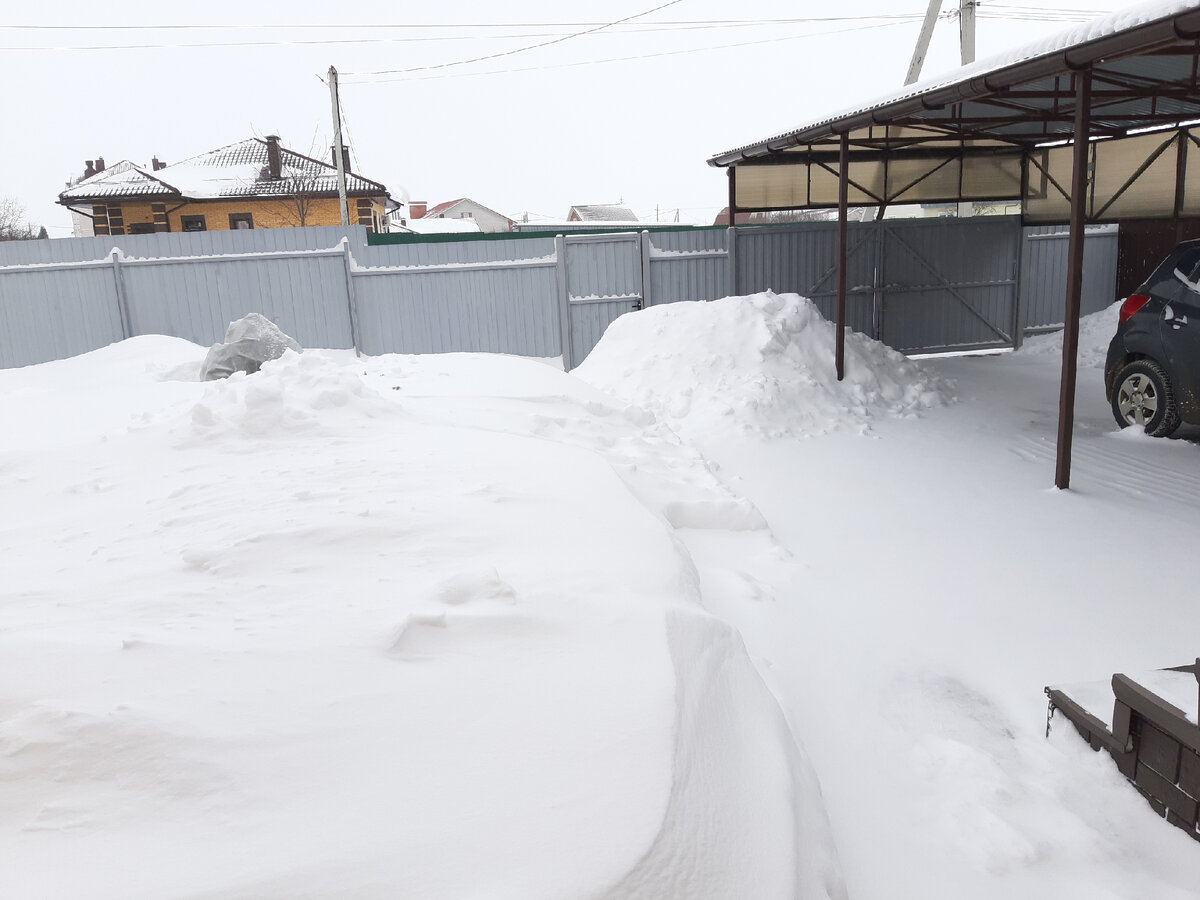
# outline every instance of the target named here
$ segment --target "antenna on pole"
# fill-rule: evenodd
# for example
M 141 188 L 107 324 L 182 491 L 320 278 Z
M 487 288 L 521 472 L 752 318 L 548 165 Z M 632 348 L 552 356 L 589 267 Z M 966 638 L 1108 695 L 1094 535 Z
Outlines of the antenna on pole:
M 341 223 L 343 227 L 348 227 L 349 221 L 346 185 L 346 178 L 341 129 L 341 120 L 337 73 L 335 68 L 331 65 L 328 71 L 331 96 L 335 148 L 334 153 L 337 175 L 338 192 Z

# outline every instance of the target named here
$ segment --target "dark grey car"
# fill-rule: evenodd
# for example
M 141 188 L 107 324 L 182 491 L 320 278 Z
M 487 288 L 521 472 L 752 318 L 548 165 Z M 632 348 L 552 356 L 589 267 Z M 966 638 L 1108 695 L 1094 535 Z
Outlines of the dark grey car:
M 1200 424 L 1200 239 L 1179 244 L 1120 308 L 1118 329 L 1110 344 L 1105 367 L 1105 388 L 1116 420 L 1121 427 L 1140 425 L 1152 436 L 1169 436 L 1183 423 Z

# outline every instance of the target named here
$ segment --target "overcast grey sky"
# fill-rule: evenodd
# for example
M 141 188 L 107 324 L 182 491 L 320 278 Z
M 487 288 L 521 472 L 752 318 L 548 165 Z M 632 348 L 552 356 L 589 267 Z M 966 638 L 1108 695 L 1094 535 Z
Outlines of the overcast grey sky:
M 308 0 L 253 5 L 225 0 L 193 4 L 65 2 L 10 4 L 0 28 L 0 47 L 14 77 L 0 97 L 6 140 L 0 144 L 0 197 L 13 197 L 55 237 L 70 236 L 69 214 L 53 200 L 88 158 L 176 161 L 250 136 L 277 133 L 291 149 L 327 154 L 333 128 L 325 72 L 333 64 L 342 76 L 342 103 L 357 170 L 399 194 L 434 203 L 468 196 L 507 215 L 562 218 L 572 204 L 625 201 L 642 219 L 708 223 L 725 202 L 725 175 L 705 165 L 707 156 L 891 91 L 902 84 L 927 0 L 846 0 L 840 4 L 799 0 L 603 0 L 460 0 L 456 3 L 363 1 L 338 8 Z M 1108 0 L 1016 0 L 979 5 L 977 52 L 979 59 L 1072 26 L 1082 14 L 1101 14 L 1130 5 Z M 946 18 L 938 23 L 923 76 L 958 66 L 958 21 Z

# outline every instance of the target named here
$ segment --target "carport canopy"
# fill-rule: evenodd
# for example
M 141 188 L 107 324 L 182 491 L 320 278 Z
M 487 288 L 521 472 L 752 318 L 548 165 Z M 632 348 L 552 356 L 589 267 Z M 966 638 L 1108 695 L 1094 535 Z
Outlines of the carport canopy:
M 1148 218 L 1168 219 L 1200 215 L 1200 0 L 1160 0 L 1101 18 L 1058 35 L 905 88 L 876 101 L 713 156 L 708 164 L 728 170 L 730 222 L 738 212 L 823 208 L 840 210 L 837 373 L 844 374 L 845 274 L 845 224 L 848 204 L 886 207 L 891 204 L 1019 200 L 1025 222 L 1071 224 L 1058 441 L 1056 486 L 1069 487 L 1084 224 Z

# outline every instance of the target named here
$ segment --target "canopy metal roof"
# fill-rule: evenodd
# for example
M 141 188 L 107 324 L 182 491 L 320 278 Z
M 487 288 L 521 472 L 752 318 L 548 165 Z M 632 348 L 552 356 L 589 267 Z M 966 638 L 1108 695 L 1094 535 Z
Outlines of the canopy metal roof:
M 1085 223 L 1200 214 L 1200 140 L 1189 126 L 1200 122 L 1200 0 L 1159 0 L 1099 19 L 1057 36 L 900 91 L 871 103 L 711 157 L 709 164 L 728 169 L 730 221 L 741 211 L 837 207 L 839 212 L 836 366 L 839 380 L 844 376 L 847 204 L 885 206 L 895 203 L 1020 199 L 1025 220 L 1070 223 L 1056 486 L 1069 488 Z
M 708 164 L 732 170 L 731 201 L 738 211 L 834 207 L 838 202 L 837 162 L 841 135 L 849 135 L 849 202 L 856 205 L 1021 199 L 1028 221 L 1066 222 L 1071 208 L 1068 186 L 1075 123 L 1077 72 L 1091 72 L 1088 132 L 1092 140 L 1087 221 L 1200 214 L 1200 131 L 1182 127 L 1199 121 L 1200 0 L 1159 0 L 1093 22 L 1039 42 L 898 91 L 879 100 L 713 156 Z

